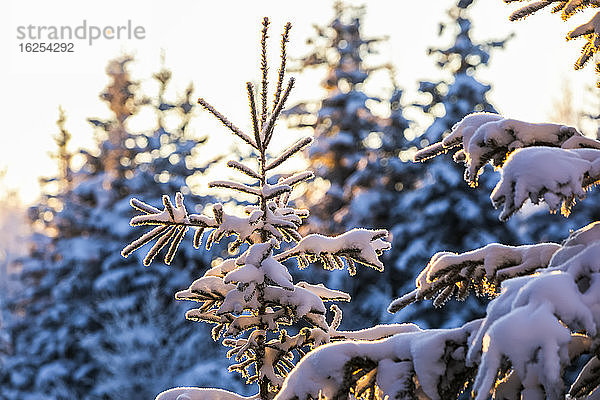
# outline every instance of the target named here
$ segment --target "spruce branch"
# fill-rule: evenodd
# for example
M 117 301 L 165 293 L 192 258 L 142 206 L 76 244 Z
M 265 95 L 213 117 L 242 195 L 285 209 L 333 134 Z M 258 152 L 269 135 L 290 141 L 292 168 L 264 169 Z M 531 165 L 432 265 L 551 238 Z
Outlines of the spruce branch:
M 260 129 L 258 119 L 258 112 L 256 107 L 256 103 L 254 93 L 254 85 L 250 82 L 246 82 L 250 109 L 251 118 L 255 141 L 258 146 L 258 149 L 261 150 L 262 146 L 262 142 L 260 136 Z
M 279 184 L 284 185 L 288 185 L 291 187 L 302 182 L 304 182 L 314 178 L 314 173 L 310 171 L 305 171 L 300 173 L 299 173 L 283 179 L 280 179 Z
M 262 135 L 264 139 L 263 143 L 263 147 L 265 150 L 268 146 L 272 137 L 274 130 L 275 124 L 287 100 L 295 82 L 295 78 L 291 77 L 285 90 L 282 96 L 276 106 L 268 121 L 267 125 L 262 128 L 263 135 Z
M 198 249 L 199 248 L 201 243 L 204 230 L 204 228 L 197 228 L 195 234 L 194 233 L 193 244 L 194 248 Z
M 328 269 L 334 269 L 343 267 L 340 257 L 342 257 L 379 270 L 383 270 L 383 265 L 379 259 L 380 255 L 391 247 L 390 243 L 385 240 L 389 233 L 385 230 L 352 229 L 352 230 L 340 235 L 334 237 L 330 237 L 317 234 L 312 234 L 305 237 L 293 248 L 278 254 L 275 258 L 280 262 L 292 258 L 297 258 L 301 267 L 306 266 L 309 261 L 313 261 L 320 260 L 323 265 Z M 349 266 L 349 272 L 353 271 Z
M 509 20 L 512 21 L 523 19 L 548 6 L 557 1 L 555 0 L 546 0 L 542 1 L 537 1 L 530 4 L 519 9 L 514 12 L 509 16 Z
M 258 145 L 247 135 L 232 123 L 223 115 L 219 112 L 203 98 L 199 98 L 197 103 L 208 111 L 218 119 L 224 125 L 231 130 L 231 132 L 239 137 L 254 148 L 259 149 Z
M 284 74 L 285 76 L 287 57 L 286 48 L 286 44 L 289 40 L 289 33 L 291 29 L 291 22 L 287 22 L 284 28 L 284 31 L 282 35 L 281 46 L 281 64 L 278 73 L 278 79 L 274 99 L 272 112 L 274 112 L 280 98 L 283 84 Z
M 434 305 L 439 308 L 452 296 L 456 293 L 457 298 L 463 300 L 468 296 L 470 289 L 474 289 L 475 293 L 480 296 L 495 296 L 500 285 L 506 279 L 529 274 L 536 270 L 548 267 L 552 257 L 561 246 L 554 243 L 544 243 L 535 245 L 509 246 L 493 243 L 480 248 L 460 254 L 445 252 L 436 253 L 431 259 L 427 266 L 418 276 L 415 283 L 416 289 L 392 302 L 388 308 L 389 312 L 394 313 L 419 300 L 435 298 Z
M 160 210 L 139 200 L 133 197 L 130 201 L 130 205 L 134 208 L 139 211 L 141 211 L 147 214 L 156 214 L 160 213 Z
M 147 254 L 143 261 L 144 265 L 146 266 L 150 265 L 153 260 L 158 253 L 176 234 L 178 227 L 176 226 L 171 226 L 166 230 L 165 234 L 158 238 L 158 239 L 154 245 Z M 165 263 L 167 263 L 166 260 L 165 258 Z
M 262 74 L 261 89 L 261 105 L 262 103 L 261 112 L 261 128 L 263 128 L 265 123 L 267 119 L 267 107 L 268 85 L 268 75 L 267 52 L 267 44 L 266 42 L 268 37 L 267 32 L 268 34 L 269 19 L 265 16 L 263 20 L 263 25 L 261 39 L 261 67 L 260 69 Z
M 259 179 L 260 179 L 260 175 L 256 172 L 247 166 L 239 162 L 234 160 L 231 160 L 227 162 L 227 166 L 234 169 L 239 171 L 252 178 Z
M 166 264 L 171 264 L 177 249 L 189 227 L 196 227 L 200 233 L 197 239 L 198 233 L 197 231 L 194 243 L 201 239 L 201 232 L 208 227 L 215 228 L 219 226 L 215 220 L 202 215 L 188 214 L 183 203 L 183 196 L 178 192 L 175 197 L 175 206 L 167 196 L 163 196 L 164 210 L 160 210 L 135 198 L 130 200 L 130 204 L 137 210 L 144 214 L 135 216 L 130 221 L 130 225 L 134 226 L 149 225 L 157 225 L 157 226 L 129 244 L 121 251 L 122 257 L 127 257 L 134 251 L 155 239 L 157 240 L 144 259 L 144 264 L 149 265 L 161 249 L 171 242 L 164 260 Z
M 226 188 L 253 195 L 261 196 L 261 192 L 259 188 L 246 185 L 241 183 L 230 181 L 226 181 L 213 181 L 208 184 L 208 188 Z
M 583 10 L 589 7 L 594 8 L 600 7 L 600 0 L 542 0 L 540 1 L 534 1 L 525 6 L 521 7 L 512 13 L 509 18 L 512 21 L 523 19 L 552 4 L 557 4 L 552 8 L 552 13 L 561 12 L 561 17 L 564 22 L 578 12 Z M 600 13 L 596 13 L 596 15 L 588 22 L 577 27 L 566 35 L 567 40 L 582 36 L 588 40 L 582 47 L 582 53 L 574 65 L 575 70 L 583 68 L 588 61 L 597 53 L 600 48 Z M 507 3 L 511 3 L 518 0 L 503 0 Z M 600 67 L 597 72 L 600 73 Z M 597 84 L 600 85 L 600 80 Z
M 126 258 L 134 251 L 151 241 L 162 235 L 170 226 L 158 226 L 140 237 L 132 242 L 128 245 L 121 251 L 121 255 Z
M 299 140 L 291 146 L 283 153 L 275 159 L 268 164 L 265 168 L 266 170 L 270 170 L 275 168 L 280 165 L 292 156 L 306 147 L 312 143 L 313 139 L 312 137 L 306 137 Z
M 170 265 L 181 242 L 183 238 L 189 227 L 186 226 L 182 227 L 177 227 L 177 233 L 175 234 L 164 260 L 166 265 Z

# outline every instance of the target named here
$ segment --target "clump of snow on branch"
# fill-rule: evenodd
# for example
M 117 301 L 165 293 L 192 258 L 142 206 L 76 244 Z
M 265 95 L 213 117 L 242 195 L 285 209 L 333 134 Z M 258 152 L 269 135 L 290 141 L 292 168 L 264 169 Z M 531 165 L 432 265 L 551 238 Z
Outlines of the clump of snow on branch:
M 258 398 L 255 394 L 255 396 L 244 397 L 232 392 L 220 389 L 212 389 L 192 387 L 180 387 L 167 390 L 159 394 L 156 398 L 156 400 L 203 400 L 207 399 L 218 400 L 253 400 Z

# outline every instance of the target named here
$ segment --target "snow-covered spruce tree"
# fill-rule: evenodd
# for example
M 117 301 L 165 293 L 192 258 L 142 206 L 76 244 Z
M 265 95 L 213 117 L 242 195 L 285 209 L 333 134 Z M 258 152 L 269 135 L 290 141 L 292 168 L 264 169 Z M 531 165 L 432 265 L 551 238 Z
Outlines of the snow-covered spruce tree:
M 368 65 L 369 60 L 377 51 L 377 46 L 384 38 L 364 38 L 361 25 L 365 7 L 357 7 L 338 1 L 334 4 L 334 18 L 324 27 L 315 26 L 316 35 L 306 41 L 311 48 L 308 54 L 296 61 L 293 70 L 302 71 L 313 68 L 324 68 L 325 76 L 321 84 L 326 94 L 322 100 L 297 104 L 285 113 L 291 126 L 314 128 L 314 143 L 308 151 L 309 165 L 329 188 L 324 192 L 322 183 L 313 186 L 306 203 L 311 209 L 311 217 L 307 220 L 311 230 L 337 233 L 355 226 L 371 226 L 386 227 L 389 223 L 389 215 L 386 211 L 398 195 L 398 185 L 403 184 L 407 187 L 405 166 L 398 160 L 398 151 L 406 145 L 404 131 L 410 122 L 403 118 L 401 100 L 402 92 L 395 84 L 389 98 L 384 99 L 366 93 L 364 87 L 372 74 L 389 73 L 390 65 Z M 376 115 L 368 105 L 368 101 L 389 103 L 391 116 L 387 118 Z M 311 112 L 316 106 L 317 112 Z
M 508 244 L 520 244 L 520 238 L 512 224 L 501 224 L 492 211 L 485 208 L 489 201 L 484 191 L 472 191 L 463 179 L 463 173 L 460 167 L 449 162 L 449 155 L 424 163 L 419 173 L 419 183 L 415 189 L 403 192 L 391 213 L 395 226 L 390 229 L 394 238 L 391 257 L 395 270 L 390 276 L 397 295 L 407 290 L 415 276 L 433 254 L 441 249 L 460 252 L 495 241 L 501 240 Z M 448 20 L 441 24 L 441 34 L 451 34 L 449 46 L 428 49 L 446 77 L 438 82 L 420 82 L 420 91 L 429 97 L 428 101 L 420 106 L 424 112 L 433 117 L 433 121 L 423 134 L 416 138 L 413 145 L 434 143 L 440 140 L 467 114 L 478 111 L 496 112 L 494 106 L 486 99 L 491 86 L 480 82 L 476 76 L 476 71 L 489 63 L 491 51 L 504 45 L 505 40 L 478 42 L 472 40 L 472 25 L 468 11 L 474 0 L 459 0 L 448 11 Z M 451 304 L 443 311 L 427 311 L 417 307 L 405 311 L 409 314 L 403 318 L 431 327 L 455 326 L 484 313 L 484 306 L 475 299 L 469 299 L 466 303 Z M 493 176 L 483 175 L 482 186 L 492 188 L 496 181 Z
M 230 160 L 227 165 L 247 177 L 244 181 L 212 181 L 208 187 L 236 190 L 254 196 L 256 202 L 245 207 L 245 216 L 229 214 L 221 204 L 213 204 L 212 216 L 188 213 L 180 193 L 176 193 L 174 205 L 167 195 L 163 197 L 164 208 L 160 210 L 137 199 L 131 199 L 131 205 L 142 213 L 131 220 L 132 226 L 154 225 L 157 226 L 123 249 L 122 254 L 127 256 L 146 243 L 157 240 L 145 258 L 150 262 L 162 248 L 166 248 L 166 258 L 172 259 L 187 230 L 195 227 L 194 244 L 200 246 L 204 231 L 211 231 L 206 241 L 207 249 L 229 234 L 236 237 L 227 247 L 233 256 L 217 264 L 189 286 L 176 294 L 176 299 L 198 301 L 200 306 L 187 312 L 187 319 L 215 324 L 212 334 L 215 341 L 223 334 L 223 345 L 231 348 L 228 355 L 236 360 L 229 369 L 240 373 L 258 386 L 257 397 L 266 400 L 276 395 L 287 373 L 304 353 L 312 348 L 336 339 L 377 339 L 408 329 L 405 325 L 380 326 L 361 331 L 338 331 L 342 313 L 335 306 L 333 322 L 327 322 L 324 302 L 349 300 L 348 294 L 321 285 L 304 282 L 293 283 L 287 268 L 282 262 L 295 257 L 302 268 L 318 260 L 328 269 L 343 269 L 345 260 L 349 272 L 354 274 L 357 262 L 382 271 L 383 266 L 378 256 L 389 247 L 386 230 L 354 229 L 334 237 L 311 234 L 304 237 L 297 231 L 309 211 L 295 208 L 287 202 L 294 186 L 313 178 L 313 172 L 304 171 L 273 181 L 274 170 L 313 141 L 310 137 L 302 138 L 273 158 L 268 150 L 274 136 L 274 128 L 294 83 L 292 77 L 284 87 L 286 45 L 291 24 L 286 24 L 282 39 L 282 55 L 273 103 L 268 105 L 266 42 L 269 20 L 264 18 L 261 45 L 261 72 L 260 101 L 256 100 L 253 83 L 247 83 L 253 134 L 248 136 L 201 98 L 197 102 L 218 119 L 236 136 L 252 147 L 257 157 L 253 166 Z M 176 388 L 159 394 L 158 399 L 195 398 L 240 398 L 236 394 L 218 389 Z M 282 328 L 290 324 L 291 334 Z
M 333 19 L 326 26 L 316 27 L 316 35 L 306 41 L 311 48 L 309 53 L 294 63 L 292 70 L 306 70 L 318 67 L 326 75 L 321 83 L 325 94 L 324 99 L 297 104 L 285 112 L 289 126 L 314 129 L 315 141 L 306 154 L 308 163 L 321 179 L 311 183 L 299 203 L 312 210 L 304 229 L 313 232 L 339 233 L 355 227 L 390 229 L 392 225 L 391 213 L 404 190 L 411 190 L 417 170 L 412 164 L 400 161 L 399 150 L 408 146 L 404 133 L 410 123 L 403 117 L 402 92 L 394 80 L 393 69 L 388 65 L 368 65 L 383 38 L 365 38 L 362 32 L 362 19 L 366 8 L 335 2 Z M 376 271 L 364 269 L 358 272 L 357 279 L 342 279 L 342 274 L 328 274 L 322 271 L 311 271 L 319 280 L 348 292 L 355 301 L 342 305 L 342 309 L 354 317 L 345 321 L 349 328 L 370 326 L 381 321 L 386 316 L 382 306 L 394 298 L 388 276 L 393 270 L 384 271 L 384 278 Z M 373 75 L 385 76 L 389 74 L 393 87 L 389 98 L 381 98 L 365 93 L 366 88 Z M 371 101 L 389 105 L 389 115 L 379 115 L 373 111 Z
M 170 328 L 192 342 L 200 337 L 181 320 L 174 319 L 182 311 L 169 296 L 159 296 L 160 309 L 172 317 L 172 327 L 163 327 L 161 319 L 144 311 L 153 287 L 171 293 L 190 279 L 193 273 L 208 264 L 202 255 L 184 248 L 184 253 L 172 266 L 175 270 L 160 266 L 149 271 L 140 270 L 141 259 L 124 260 L 117 255 L 124 241 L 132 240 L 140 233 L 131 231 L 128 222 L 132 215 L 128 202 L 132 195 L 147 197 L 149 202 L 160 202 L 161 190 L 181 190 L 185 179 L 196 171 L 184 165 L 199 141 L 187 139 L 179 127 L 170 132 L 162 125 L 146 134 L 134 134 L 127 127 L 129 121 L 141 107 L 150 107 L 157 111 L 157 120 L 166 111 L 180 117 L 182 127 L 188 123 L 190 108 L 189 96 L 172 104 L 159 96 L 160 104 L 150 104 L 142 98 L 128 71 L 129 56 L 111 62 L 106 70 L 112 81 L 100 97 L 106 101 L 113 114 L 108 121 L 90 120 L 93 124 L 100 127 L 98 153 L 85 152 L 86 160 L 80 171 L 72 172 L 72 183 L 57 194 L 62 203 L 52 213 L 36 212 L 37 220 L 52 235 L 21 261 L 23 290 L 12 300 L 13 317 L 9 329 L 12 347 L 0 385 L 0 397 L 25 399 L 42 397 L 50 399 L 93 398 L 119 398 L 132 395 L 149 396 L 166 387 L 156 386 L 162 382 L 154 372 L 152 346 L 132 342 L 127 354 L 123 345 L 128 339 L 121 336 L 112 336 L 124 322 L 115 318 L 115 313 L 139 315 L 138 323 L 148 329 L 153 326 L 152 338 L 165 340 L 164 330 Z M 186 360 L 186 354 L 177 352 L 188 343 L 165 342 L 161 344 L 171 349 L 169 357 L 161 362 L 172 365 L 172 382 L 187 373 L 175 361 Z M 178 382 L 191 384 L 202 383 L 201 379 L 189 378 Z M 167 172 L 171 179 L 167 182 L 160 182 Z M 120 348 L 121 354 L 110 353 L 113 348 Z M 144 385 L 136 384 L 136 379 L 145 379 Z M 44 206 L 53 204 L 50 200 L 41 202 Z M 203 360 L 197 358 L 192 368 Z
M 435 298 L 434 304 L 441 305 L 452 296 L 466 297 L 472 289 L 476 294 L 493 296 L 484 318 L 473 320 L 455 329 L 414 330 L 375 342 L 332 343 L 321 347 L 305 357 L 288 376 L 276 400 L 355 397 L 451 399 L 470 389 L 475 399 L 564 399 L 595 399 L 600 395 L 600 375 L 598 349 L 600 312 L 600 223 L 594 222 L 570 235 L 562 244 L 551 243 L 517 246 L 508 246 L 495 243 L 461 254 L 446 252 L 437 253 L 416 280 L 416 289 L 393 302 L 388 311 L 395 312 L 416 301 Z M 501 171 L 501 178 L 491 194 L 493 205 L 503 208 L 499 218 L 505 221 L 529 199 L 534 203 L 544 202 L 553 210 L 568 215 L 575 200 L 584 197 L 589 187 L 600 182 L 600 141 L 584 137 L 574 128 L 553 124 L 536 124 L 504 118 L 492 113 L 476 113 L 468 116 L 455 126 L 449 136 L 417 153 L 418 160 L 456 149 L 454 159 L 466 164 L 465 179 L 476 186 L 484 166 L 490 162 Z M 567 391 L 563 380 L 567 368 L 576 368 L 580 373 Z

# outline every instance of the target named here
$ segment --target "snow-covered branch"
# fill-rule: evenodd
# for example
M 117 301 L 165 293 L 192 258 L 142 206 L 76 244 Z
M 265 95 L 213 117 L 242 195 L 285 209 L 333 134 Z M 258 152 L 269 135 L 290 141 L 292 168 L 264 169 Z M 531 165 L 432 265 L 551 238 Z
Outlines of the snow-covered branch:
M 280 165 L 292 156 L 303 149 L 311 143 L 312 143 L 313 139 L 312 137 L 306 137 L 299 140 L 291 146 L 283 153 L 272 161 L 266 166 L 266 170 L 270 170 L 275 168 Z
M 450 134 L 439 143 L 434 144 L 417 152 L 415 156 L 415 161 L 423 161 L 431 157 L 454 148 L 459 147 L 454 157 L 456 161 L 464 162 L 466 166 L 465 178 L 469 183 L 476 185 L 478 176 L 482 167 L 491 160 L 495 167 L 501 167 L 512 152 L 522 147 L 539 146 L 545 146 L 560 147 L 568 138 L 582 135 L 574 128 L 556 124 L 543 124 L 529 123 L 512 119 L 505 119 L 498 114 L 490 113 L 474 113 L 467 116 L 454 126 Z
M 386 339 L 375 341 L 345 341 L 321 346 L 301 360 L 288 376 L 275 400 L 285 400 L 315 398 L 325 398 L 329 399 L 344 398 L 351 394 L 356 399 L 367 393 L 370 398 L 415 398 L 419 394 L 431 399 L 444 399 L 455 398 L 463 389 L 464 382 L 474 375 L 474 369 L 465 367 L 466 350 L 471 337 L 482 321 L 478 320 L 456 329 L 440 330 L 421 330 L 413 325 L 408 325 L 404 333 L 399 333 Z
M 382 253 L 390 248 L 390 243 L 385 240 L 389 233 L 385 230 L 354 229 L 343 234 L 334 237 L 330 237 L 318 234 L 312 234 L 305 237 L 294 247 L 277 255 L 277 259 L 282 261 L 293 257 L 297 258 L 301 268 L 308 266 L 311 261 L 320 260 L 326 269 L 344 269 L 342 257 L 347 259 L 349 272 L 354 275 L 355 270 L 354 261 L 382 271 L 384 267 L 379 258 Z
M 227 162 L 227 166 L 231 168 L 235 169 L 243 173 L 252 178 L 256 179 L 260 179 L 260 175 L 249 167 L 239 162 L 234 160 L 231 160 Z
M 422 161 L 455 148 L 459 148 L 454 157 L 456 161 L 465 163 L 465 180 L 474 186 L 484 165 L 491 161 L 495 167 L 501 168 L 502 178 L 490 196 L 495 207 L 504 206 L 499 219 L 506 220 L 529 199 L 536 204 L 541 200 L 547 203 L 552 212 L 560 211 L 567 216 L 575 201 L 584 197 L 586 189 L 600 180 L 600 141 L 583 137 L 575 128 L 554 124 L 536 124 L 503 118 L 497 114 L 485 113 L 475 113 L 467 116 L 453 127 L 452 132 L 440 142 L 416 152 L 415 161 Z
M 534 245 L 527 245 L 514 247 L 493 243 L 482 248 L 461 254 L 442 252 L 435 254 L 427 266 L 419 275 L 416 280 L 416 289 L 391 303 L 388 309 L 393 314 L 414 302 L 435 297 L 434 305 L 441 306 L 454 294 L 460 299 L 464 299 L 472 288 L 480 295 L 486 294 L 494 296 L 502 281 L 518 276 L 529 274 L 538 269 L 547 267 L 553 254 L 562 246 L 554 243 L 545 243 Z
M 209 183 L 209 188 L 226 188 L 253 195 L 257 196 L 261 195 L 260 189 L 256 187 L 251 186 L 237 182 L 229 181 L 213 181 Z
M 133 217 L 130 222 L 131 226 L 146 225 L 159 225 L 125 247 L 121 253 L 126 258 L 134 251 L 155 239 L 157 240 L 144 259 L 144 264 L 149 265 L 161 249 L 165 247 L 169 242 L 171 243 L 165 256 L 164 261 L 166 264 L 170 264 L 174 257 L 178 247 L 190 226 L 196 227 L 202 230 L 207 227 L 212 227 L 216 226 L 215 221 L 207 217 L 196 215 L 188 215 L 187 211 L 183 203 L 183 195 L 178 192 L 175 197 L 175 205 L 173 205 L 168 196 L 163 196 L 164 211 L 162 211 L 135 198 L 130 201 L 131 206 L 145 214 Z

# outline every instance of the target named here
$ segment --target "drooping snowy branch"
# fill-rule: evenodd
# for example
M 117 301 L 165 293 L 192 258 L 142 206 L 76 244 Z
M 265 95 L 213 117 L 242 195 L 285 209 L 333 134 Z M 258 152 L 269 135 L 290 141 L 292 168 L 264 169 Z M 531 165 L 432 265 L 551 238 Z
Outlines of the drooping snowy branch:
M 553 256 L 548 268 L 535 275 L 530 275 L 505 281 L 501 295 L 490 303 L 486 317 L 475 337 L 468 354 L 469 362 L 480 365 L 474 388 L 478 399 L 484 399 L 495 384 L 498 372 L 514 374 L 513 381 L 524 397 L 562 398 L 564 391 L 561 377 L 564 370 L 582 353 L 593 351 L 595 347 L 585 345 L 590 342 L 586 337 L 596 337 L 600 323 L 598 287 L 600 269 L 597 261 L 600 256 L 600 224 L 596 222 L 574 233 Z M 596 377 L 590 381 L 590 369 L 582 371 L 582 380 L 573 384 L 571 395 L 590 395 L 600 383 L 600 371 L 591 372 Z M 511 371 L 506 371 L 505 359 L 511 364 Z M 581 385 L 583 379 L 591 383 L 595 378 L 595 384 Z
M 285 400 L 315 398 L 345 398 L 350 395 L 354 398 L 388 398 L 405 399 L 414 398 L 419 394 L 431 399 L 445 399 L 454 398 L 462 391 L 464 382 L 474 375 L 475 369 L 465 367 L 465 356 L 469 341 L 481 322 L 477 320 L 461 328 L 445 330 L 421 330 L 414 325 L 407 325 L 405 332 L 377 341 L 354 341 L 333 343 L 320 347 L 304 358 L 288 376 L 275 400 Z
M 434 305 L 441 306 L 454 294 L 460 299 L 464 299 L 472 289 L 480 295 L 486 294 L 494 296 L 501 283 L 507 279 L 531 273 L 540 268 L 546 268 L 549 264 L 551 257 L 561 246 L 554 243 L 544 243 L 536 245 L 527 245 L 514 247 L 493 243 L 482 248 L 461 254 L 442 252 L 434 255 L 428 265 L 419 275 L 416 280 L 416 289 L 391 303 L 388 310 L 393 313 L 398 311 L 414 302 L 435 297 Z
M 423 161 L 436 155 L 454 148 L 460 147 L 454 156 L 455 161 L 464 162 L 466 166 L 465 180 L 476 186 L 478 176 L 482 167 L 491 160 L 495 167 L 501 167 L 512 152 L 522 147 L 539 146 L 545 146 L 560 147 L 565 141 L 573 136 L 582 136 L 575 128 L 554 124 L 541 124 L 529 123 L 512 119 L 505 119 L 498 114 L 490 113 L 474 113 L 468 115 L 453 127 L 451 133 L 439 143 L 434 144 L 417 152 L 415 156 L 415 161 Z
M 512 154 L 505 164 L 502 170 L 502 177 L 490 196 L 495 207 L 504 206 L 500 216 L 500 220 L 507 220 L 515 211 L 519 210 L 528 199 L 537 205 L 540 200 L 545 202 L 553 212 L 560 210 L 563 215 L 568 216 L 575 201 L 585 197 L 587 188 L 595 184 L 600 178 L 600 151 L 593 149 L 576 149 L 572 150 L 544 147 L 522 149 Z
M 586 189 L 600 180 L 600 142 L 583 136 L 574 128 L 555 124 L 535 124 L 509 119 L 505 119 L 496 114 L 484 113 L 476 113 L 467 116 L 453 127 L 452 132 L 440 142 L 416 152 L 415 161 L 423 161 L 438 154 L 457 148 L 454 159 L 465 164 L 465 180 L 475 186 L 479 175 L 484 165 L 489 162 L 501 169 L 502 178 L 490 196 L 495 207 L 504 206 L 499 219 L 505 220 L 522 207 L 525 201 L 529 198 L 535 205 L 544 200 L 553 212 L 560 210 L 564 215 L 568 215 L 575 201 L 584 197 Z

